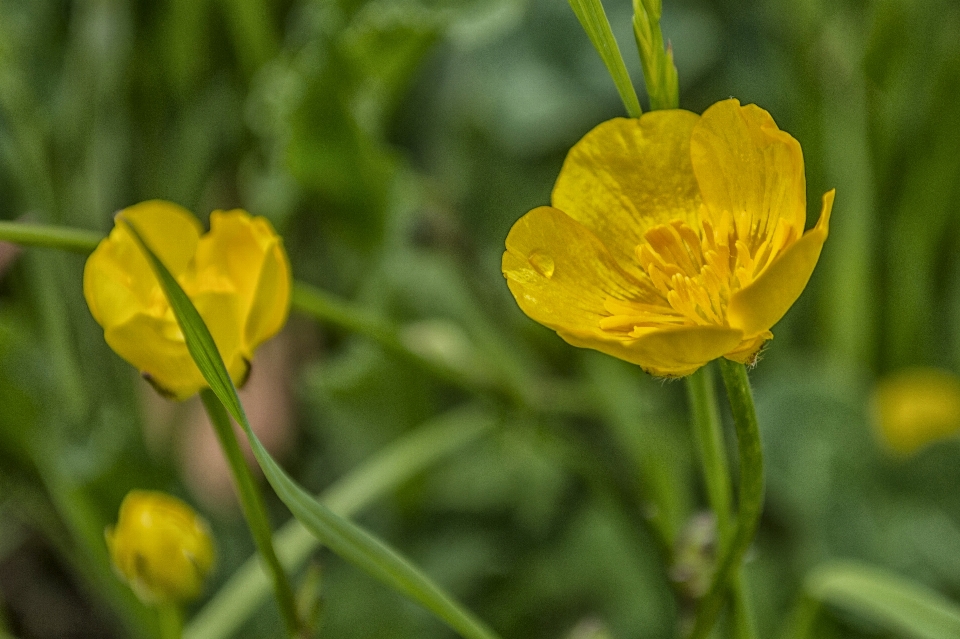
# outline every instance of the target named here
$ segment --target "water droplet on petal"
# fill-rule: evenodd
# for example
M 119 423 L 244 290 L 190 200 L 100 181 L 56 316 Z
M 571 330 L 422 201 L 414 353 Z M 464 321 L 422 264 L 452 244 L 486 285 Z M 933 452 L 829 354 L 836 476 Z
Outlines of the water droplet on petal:
M 555 268 L 555 263 L 552 257 L 541 251 L 536 250 L 528 254 L 527 258 L 532 267 L 541 275 L 549 279 L 553 275 Z

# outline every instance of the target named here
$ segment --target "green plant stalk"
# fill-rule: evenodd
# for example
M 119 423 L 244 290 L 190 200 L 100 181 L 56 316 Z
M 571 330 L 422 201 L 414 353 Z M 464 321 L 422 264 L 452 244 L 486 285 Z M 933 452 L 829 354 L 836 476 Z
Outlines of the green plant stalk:
M 103 237 L 101 233 L 68 227 L 17 222 L 0 221 L 0 240 L 22 245 L 52 248 L 82 253 L 88 253 L 94 250 Z
M 634 15 L 633 20 L 633 29 L 638 48 L 651 110 L 676 109 L 679 105 L 679 95 L 677 71 L 674 63 L 672 51 L 669 47 L 665 47 L 660 23 L 661 11 L 661 0 L 633 0 Z
M 798 598 L 782 632 L 781 639 L 811 639 L 817 620 L 822 604 L 803 592 Z
M 620 95 L 629 116 L 633 118 L 639 118 L 642 112 L 636 92 L 633 86 L 611 27 L 600 0 L 569 0 L 570 5 L 584 30 L 602 59 Z
M 230 468 L 245 517 L 254 539 L 258 551 L 270 575 L 279 608 L 289 635 L 294 638 L 299 635 L 300 630 L 295 597 L 289 580 L 277 556 L 273 545 L 272 532 L 261 493 L 247 464 L 226 410 L 210 389 L 203 389 L 199 394 L 215 431 Z
M 467 639 L 499 639 L 495 633 L 406 559 L 382 542 L 351 522 L 335 514 L 318 502 L 288 475 L 269 453 L 251 428 L 235 387 L 209 330 L 193 304 L 174 277 L 145 242 L 133 224 L 124 220 L 156 275 L 182 331 L 187 349 L 210 388 L 223 407 L 242 429 L 265 476 L 281 499 L 300 522 L 326 546 L 342 557 L 394 589 L 419 602 Z
M 157 609 L 158 617 L 158 623 L 160 630 L 160 639 L 182 639 L 183 619 L 182 613 L 176 603 L 160 604 Z
M 709 364 L 685 378 L 688 396 L 691 406 L 695 439 L 702 467 L 709 503 L 715 517 L 720 549 L 729 543 L 732 528 L 732 492 L 729 468 L 714 384 L 713 372 Z
M 716 522 L 719 549 L 727 548 L 734 532 L 732 521 L 732 490 L 725 443 L 714 384 L 712 365 L 708 364 L 685 378 L 693 416 L 694 434 L 706 484 L 708 500 Z M 735 633 L 738 639 L 754 639 L 756 633 L 744 586 L 744 581 L 738 568 L 734 573 L 732 579 L 733 608 Z
M 758 422 L 745 366 L 720 357 L 719 363 L 732 411 L 737 435 L 740 467 L 739 494 L 739 508 L 735 533 L 728 544 L 722 550 L 710 589 L 699 603 L 691 639 L 704 639 L 713 627 L 722 608 L 728 587 L 734 584 L 743 558 L 753 539 L 759 524 L 765 492 L 761 443 Z
M 470 407 L 452 410 L 430 421 L 378 453 L 323 492 L 319 500 L 334 512 L 343 517 L 352 516 L 374 501 L 434 464 L 474 443 L 496 425 L 498 419 L 488 411 Z M 191 620 L 184 632 L 184 639 L 227 639 L 253 613 L 269 589 L 268 578 L 257 558 L 253 557 L 243 564 L 200 611 Z M 321 544 L 298 520 L 292 519 L 274 535 L 274 544 L 281 562 L 287 570 L 296 570 Z

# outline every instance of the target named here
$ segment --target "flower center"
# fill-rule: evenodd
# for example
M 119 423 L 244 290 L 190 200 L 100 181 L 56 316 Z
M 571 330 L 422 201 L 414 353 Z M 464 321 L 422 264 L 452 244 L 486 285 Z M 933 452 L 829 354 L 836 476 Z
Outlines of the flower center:
M 601 328 L 607 330 L 631 330 L 658 325 L 727 325 L 726 310 L 732 295 L 757 279 L 779 254 L 799 237 L 797 230 L 783 219 L 778 220 L 773 232 L 765 232 L 746 218 L 736 220 L 728 213 L 711 223 L 703 214 L 701 228 L 695 229 L 682 220 L 676 220 L 649 229 L 644 236 L 645 241 L 636 248 L 637 260 L 649 277 L 655 291 L 663 300 L 659 303 L 624 302 L 608 299 L 605 307 L 613 315 L 601 321 Z

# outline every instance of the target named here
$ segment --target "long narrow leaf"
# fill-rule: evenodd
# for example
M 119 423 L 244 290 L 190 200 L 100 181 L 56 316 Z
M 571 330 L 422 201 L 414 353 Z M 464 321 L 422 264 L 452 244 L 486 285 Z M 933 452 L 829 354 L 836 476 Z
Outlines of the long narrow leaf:
M 806 579 L 806 588 L 810 596 L 826 604 L 853 613 L 903 637 L 914 639 L 955 639 L 960 636 L 960 606 L 925 586 L 876 567 L 846 562 L 836 562 L 817 567 Z
M 637 95 L 630 78 L 618 45 L 600 0 L 569 0 L 570 5 L 595 48 L 601 57 L 615 84 L 629 116 L 636 118 L 640 116 L 642 112 Z
M 318 497 L 323 504 L 342 517 L 350 517 L 424 470 L 472 444 L 495 426 L 499 419 L 490 411 L 472 406 L 452 410 L 431 420 L 379 452 L 331 486 Z M 215 595 L 191 620 L 183 635 L 184 639 L 227 639 L 257 610 L 270 591 L 269 579 L 257 557 L 253 556 L 231 576 Z M 295 518 L 274 534 L 274 545 L 285 569 L 293 570 L 301 566 L 321 543 Z
M 292 479 L 269 454 L 250 427 L 241 403 L 211 334 L 191 301 L 172 275 L 147 245 L 131 222 L 124 220 L 147 257 L 168 299 L 183 333 L 189 351 L 210 387 L 247 435 L 254 454 L 268 481 L 296 518 L 325 545 L 342 557 L 398 591 L 419 602 L 467 639 L 498 639 L 495 634 L 417 568 L 385 544 L 354 524 L 340 517 L 318 502 Z

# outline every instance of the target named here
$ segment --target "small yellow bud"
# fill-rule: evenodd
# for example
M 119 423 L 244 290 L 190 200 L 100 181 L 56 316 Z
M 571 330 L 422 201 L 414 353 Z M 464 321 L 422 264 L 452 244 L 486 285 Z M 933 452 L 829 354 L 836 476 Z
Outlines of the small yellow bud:
M 953 435 L 960 431 L 960 378 L 946 371 L 932 368 L 914 368 L 900 371 L 881 380 L 875 393 L 875 415 L 880 436 L 893 452 L 902 455 L 909 455 L 936 441 Z
M 213 541 L 207 524 L 193 509 L 180 500 L 161 492 L 135 490 L 128 493 L 121 504 L 117 525 L 106 530 L 106 542 L 116 571 L 145 604 L 170 603 L 192 599 L 199 595 L 206 577 L 212 568 L 214 557 Z

